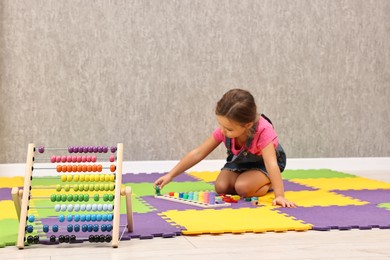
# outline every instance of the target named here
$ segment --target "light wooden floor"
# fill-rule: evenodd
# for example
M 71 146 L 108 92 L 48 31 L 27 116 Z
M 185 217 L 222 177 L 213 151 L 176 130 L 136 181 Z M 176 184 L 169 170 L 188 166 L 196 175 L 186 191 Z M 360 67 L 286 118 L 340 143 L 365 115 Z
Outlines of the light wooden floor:
M 168 239 L 158 238 L 150 240 L 134 240 L 120 242 L 119 248 L 114 249 L 104 244 L 97 245 L 86 243 L 78 245 L 66 244 L 55 246 L 47 246 L 39 245 L 33 248 L 19 250 L 15 247 L 7 247 L 0 250 L 0 259 L 4 260 L 15 259 L 23 259 L 66 260 L 78 258 L 83 259 L 167 259 L 233 259 L 237 260 L 252 259 L 373 259 L 390 259 L 390 230 L 371 229 L 373 230 L 325 231 L 326 232 L 317 231 L 276 233 L 252 234 L 241 234 L 237 235 L 229 234 L 220 235 L 182 236 Z M 351 173 L 374 179 L 390 182 L 390 171 L 349 171 Z

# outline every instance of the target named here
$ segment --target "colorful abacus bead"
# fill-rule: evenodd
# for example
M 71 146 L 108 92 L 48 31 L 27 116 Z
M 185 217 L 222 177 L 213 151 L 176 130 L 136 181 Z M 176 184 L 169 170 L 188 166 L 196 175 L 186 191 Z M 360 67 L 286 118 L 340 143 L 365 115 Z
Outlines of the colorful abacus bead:
M 44 146 L 39 146 L 38 150 L 40 154 L 41 153 L 44 153 L 45 149 L 44 150 Z

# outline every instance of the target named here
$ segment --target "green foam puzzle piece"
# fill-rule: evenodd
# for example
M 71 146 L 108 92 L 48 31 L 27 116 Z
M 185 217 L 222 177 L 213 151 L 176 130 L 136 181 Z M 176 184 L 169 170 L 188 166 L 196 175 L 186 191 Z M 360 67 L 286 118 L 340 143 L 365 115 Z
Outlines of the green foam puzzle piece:
M 327 169 L 321 169 L 317 170 L 287 170 L 282 173 L 282 175 L 283 179 L 287 180 L 292 179 L 306 179 L 327 178 L 347 178 L 356 177 L 355 175 L 339 172 Z
M 2 219 L 4 220 L 0 220 L 0 231 L 1 229 L 0 236 L 0 247 L 11 246 L 16 244 L 18 233 L 19 225 L 19 221 L 15 219 Z
M 380 208 L 383 208 L 389 210 L 390 210 L 390 203 L 380 203 L 382 204 L 378 204 L 379 209 Z
M 142 200 L 142 199 L 135 195 L 133 195 L 132 198 L 132 209 L 133 213 L 146 213 L 150 212 L 155 211 L 155 209 Z M 122 214 L 126 214 L 126 200 L 127 199 L 123 198 L 121 200 L 121 208 L 120 213 Z

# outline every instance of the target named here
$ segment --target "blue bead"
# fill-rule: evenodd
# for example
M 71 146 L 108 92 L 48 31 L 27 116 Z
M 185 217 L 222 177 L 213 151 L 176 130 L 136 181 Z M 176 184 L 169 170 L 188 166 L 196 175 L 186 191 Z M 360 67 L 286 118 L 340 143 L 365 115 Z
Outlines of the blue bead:
M 44 225 L 43 227 L 43 231 L 46 233 L 49 232 L 49 226 L 48 225 Z
M 75 224 L 74 226 L 74 230 L 75 232 L 79 232 L 80 230 L 80 225 L 79 224 Z
M 59 230 L 58 225 L 53 225 L 52 229 L 54 233 L 55 232 L 58 232 L 58 228 Z
M 32 225 L 28 225 L 27 227 L 27 231 L 28 233 L 32 233 L 33 231 L 33 226 Z
M 112 221 L 113 219 L 113 215 L 112 214 L 108 214 L 108 218 L 107 219 L 108 221 Z
M 69 224 L 67 227 L 67 231 L 70 232 L 74 231 L 73 230 L 73 225 Z
M 107 213 L 106 215 L 105 213 L 103 216 L 102 214 L 102 219 L 103 221 L 107 221 L 108 217 Z
M 91 221 L 95 222 L 96 220 L 96 216 L 97 215 L 93 214 L 91 216 Z
M 99 232 L 99 226 L 100 225 L 97 224 L 93 225 L 93 231 L 97 232 L 98 230 Z
M 91 215 L 86 215 L 86 221 L 91 221 Z
M 102 214 L 101 216 L 100 214 L 96 216 L 96 221 L 101 221 L 102 219 Z
M 80 221 L 80 214 L 79 216 L 78 214 L 74 216 L 74 221 L 76 222 Z
M 101 226 L 101 231 L 103 231 L 103 232 L 107 230 L 107 225 L 103 224 Z
M 92 224 L 88 224 L 88 232 L 92 232 L 93 231 L 93 227 Z
M 109 233 L 112 229 L 114 227 L 110 224 L 107 224 L 107 230 Z
M 80 218 L 81 222 L 85 222 L 86 218 L 86 216 L 85 215 L 81 215 Z
M 89 229 L 88 228 L 86 224 L 83 224 L 82 227 L 82 231 L 85 232 Z
M 72 221 L 73 217 L 73 215 L 67 215 L 67 221 L 70 222 Z
M 65 216 L 63 215 L 59 215 L 58 218 L 59 222 L 64 222 L 65 218 Z
M 30 223 L 34 222 L 35 218 L 34 215 L 30 215 L 29 217 L 28 215 L 28 220 Z

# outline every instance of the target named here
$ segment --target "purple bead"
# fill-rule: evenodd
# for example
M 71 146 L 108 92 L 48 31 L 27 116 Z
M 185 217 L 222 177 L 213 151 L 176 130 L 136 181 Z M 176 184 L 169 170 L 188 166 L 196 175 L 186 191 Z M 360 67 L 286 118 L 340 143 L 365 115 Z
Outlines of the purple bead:
M 38 150 L 40 154 L 41 153 L 44 153 L 44 146 L 39 146 Z
M 74 149 L 72 146 L 69 146 L 68 148 L 68 152 L 71 153 L 73 153 Z
M 116 152 L 117 148 L 118 147 L 112 146 L 111 148 L 111 152 L 114 153 Z
M 103 149 L 101 146 L 98 146 L 98 152 L 101 153 L 102 153 Z
M 73 146 L 73 151 L 74 153 L 78 153 L 79 151 L 78 147 L 76 145 L 74 148 Z
M 103 148 L 103 153 L 107 153 L 108 152 L 108 148 L 109 147 L 105 146 Z
M 83 147 L 83 152 L 86 153 L 88 152 L 88 147 L 86 146 Z
M 93 147 L 91 146 L 88 147 L 88 152 L 91 153 L 93 152 Z
M 79 146 L 79 150 L 78 148 L 80 154 L 81 153 L 83 152 L 83 146 Z
M 94 146 L 93 148 L 93 152 L 96 153 L 98 152 L 98 147 Z

